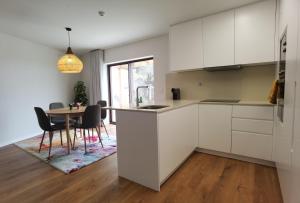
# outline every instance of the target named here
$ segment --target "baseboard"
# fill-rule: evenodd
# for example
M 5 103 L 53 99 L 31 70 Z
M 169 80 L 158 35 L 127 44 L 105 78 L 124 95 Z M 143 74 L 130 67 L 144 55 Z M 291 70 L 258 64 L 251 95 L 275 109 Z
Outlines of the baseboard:
M 218 151 L 204 149 L 200 148 L 196 148 L 195 152 L 196 151 L 199 152 L 213 155 L 218 156 L 234 159 L 241 160 L 239 161 L 244 161 L 257 164 L 273 167 L 276 167 L 275 163 L 271 161 L 264 160 L 253 158 L 248 157 L 234 154 L 222 152 L 218 152 Z
M 38 135 L 40 135 L 44 132 L 36 132 L 38 133 L 34 133 L 26 136 L 19 137 L 21 138 L 11 140 L 7 142 L 0 143 L 0 147 L 5 147 L 5 146 L 13 144 L 20 141 L 28 139 L 32 137 L 34 137 Z

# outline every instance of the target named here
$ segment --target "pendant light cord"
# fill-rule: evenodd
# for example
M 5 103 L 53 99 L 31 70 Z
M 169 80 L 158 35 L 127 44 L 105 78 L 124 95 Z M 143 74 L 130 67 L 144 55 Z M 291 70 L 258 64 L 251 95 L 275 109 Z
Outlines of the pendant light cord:
M 69 46 L 67 47 L 70 47 L 70 31 L 68 31 L 68 38 Z
M 68 33 L 68 45 L 69 45 L 66 53 L 69 54 L 73 54 L 73 53 L 70 46 L 70 31 L 73 30 L 69 27 L 67 27 L 65 28 Z
M 70 48 L 70 31 L 71 31 L 73 30 L 69 27 L 65 27 L 65 28 L 68 33 L 68 40 L 69 44 L 68 44 Z

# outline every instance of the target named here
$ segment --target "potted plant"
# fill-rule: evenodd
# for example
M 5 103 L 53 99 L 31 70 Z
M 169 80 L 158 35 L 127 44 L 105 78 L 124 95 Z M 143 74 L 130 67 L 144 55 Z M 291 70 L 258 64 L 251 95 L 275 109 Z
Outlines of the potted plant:
M 88 104 L 88 100 L 86 92 L 86 87 L 83 81 L 78 81 L 75 86 L 74 89 L 75 96 L 74 103 L 77 104 L 75 103 L 80 103 L 84 106 Z

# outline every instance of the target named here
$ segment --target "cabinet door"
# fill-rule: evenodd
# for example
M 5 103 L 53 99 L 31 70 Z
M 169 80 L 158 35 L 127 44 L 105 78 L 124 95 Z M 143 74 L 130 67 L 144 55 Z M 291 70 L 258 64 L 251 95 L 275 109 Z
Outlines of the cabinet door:
M 273 0 L 270 0 L 261 2 L 242 7 L 235 10 L 235 64 L 246 64 L 267 62 L 271 62 L 275 60 L 275 52 L 274 48 L 275 44 L 275 12 L 276 2 Z
M 192 21 L 172 26 L 169 33 L 170 47 L 170 71 L 176 71 L 194 69 L 203 68 L 203 59 L 202 28 L 202 23 L 201 19 L 197 19 Z
M 232 153 L 245 156 L 262 159 L 267 160 L 271 160 L 272 154 L 272 139 L 273 141 L 272 135 L 266 135 L 254 133 L 242 132 L 236 131 L 232 131 Z
M 165 112 L 158 114 L 158 132 L 159 154 L 159 179 L 161 183 L 191 154 L 197 146 L 198 134 L 198 105 L 194 105 L 188 106 L 170 111 Z
M 273 120 L 274 112 L 274 107 L 272 106 L 252 106 L 240 105 L 236 105 L 234 106 L 233 107 L 233 114 L 232 112 L 233 117 L 238 118 L 247 118 L 251 119 L 268 120 Z
M 203 51 L 204 59 L 204 66 L 206 67 L 225 66 L 234 64 L 234 11 L 233 10 L 225 12 L 203 18 L 203 41 L 204 47 Z
M 199 104 L 199 134 L 198 147 L 206 149 L 214 150 L 224 152 L 230 152 L 231 146 L 231 123 L 232 105 L 215 105 Z
M 273 121 L 262 120 L 248 119 L 236 118 L 232 118 L 232 130 L 239 131 L 249 132 L 254 133 L 263 134 L 267 134 L 272 135 L 273 133 Z

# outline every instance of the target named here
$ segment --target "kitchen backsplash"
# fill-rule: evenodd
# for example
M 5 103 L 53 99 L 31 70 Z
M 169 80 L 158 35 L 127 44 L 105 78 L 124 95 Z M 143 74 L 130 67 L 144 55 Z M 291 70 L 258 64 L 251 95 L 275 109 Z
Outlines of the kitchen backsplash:
M 272 85 L 272 83 L 275 78 L 275 65 L 262 65 L 258 66 L 245 67 L 239 70 L 213 72 L 209 72 L 201 70 L 175 73 L 168 73 L 166 77 L 166 95 L 168 99 L 172 98 L 171 89 L 172 87 L 181 88 L 181 99 L 208 99 L 206 98 L 215 99 L 237 99 L 255 101 L 267 100 L 268 95 Z

